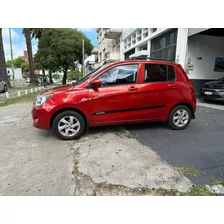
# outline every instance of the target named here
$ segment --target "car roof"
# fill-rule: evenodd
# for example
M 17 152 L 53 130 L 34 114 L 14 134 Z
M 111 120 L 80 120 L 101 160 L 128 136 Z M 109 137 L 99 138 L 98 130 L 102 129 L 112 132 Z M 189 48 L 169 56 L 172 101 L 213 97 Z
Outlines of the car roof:
M 139 60 L 141 59 L 137 60 L 137 59 L 135 60 L 123 60 L 116 62 L 115 62 L 111 65 L 128 64 L 142 63 L 153 64 L 160 64 L 171 65 L 175 66 L 173 65 L 177 65 L 177 63 L 169 61 L 161 60 Z

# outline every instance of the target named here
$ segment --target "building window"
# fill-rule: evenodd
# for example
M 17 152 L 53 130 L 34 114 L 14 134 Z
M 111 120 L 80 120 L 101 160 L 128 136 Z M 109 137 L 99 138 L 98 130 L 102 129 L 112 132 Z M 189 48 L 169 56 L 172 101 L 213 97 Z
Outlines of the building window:
M 129 56 L 135 53 L 135 48 L 134 48 L 130 50 L 124 54 L 125 60 L 129 58 Z
M 145 64 L 145 82 L 170 82 L 175 81 L 176 76 L 175 73 L 173 66 L 162 65 L 156 64 Z
M 173 61 L 175 61 L 176 48 L 177 36 L 177 29 L 174 29 L 152 40 L 151 41 L 151 51 L 150 55 L 152 58 L 165 59 Z
M 144 37 L 145 39 L 148 35 L 148 32 L 144 33 Z
M 143 50 L 147 50 L 148 48 L 148 46 L 149 45 L 145 44 L 139 47 L 139 51 Z
M 157 28 L 153 28 L 151 29 L 152 33 L 153 33 L 157 31 Z

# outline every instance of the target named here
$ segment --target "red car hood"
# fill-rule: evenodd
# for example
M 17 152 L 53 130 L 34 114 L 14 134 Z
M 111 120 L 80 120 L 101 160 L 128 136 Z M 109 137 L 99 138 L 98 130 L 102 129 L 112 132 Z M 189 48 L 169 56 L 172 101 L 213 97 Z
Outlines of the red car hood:
M 47 90 L 42 93 L 43 95 L 52 94 L 56 94 L 62 92 L 66 92 L 80 90 L 80 88 L 77 88 L 73 86 L 60 86 L 58 87 L 57 87 Z

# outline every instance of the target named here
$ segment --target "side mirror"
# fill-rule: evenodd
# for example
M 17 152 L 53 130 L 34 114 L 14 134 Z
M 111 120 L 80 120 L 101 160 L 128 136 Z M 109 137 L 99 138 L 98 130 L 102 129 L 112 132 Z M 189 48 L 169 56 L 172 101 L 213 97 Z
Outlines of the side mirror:
M 91 82 L 91 87 L 94 89 L 96 89 L 102 86 L 102 81 L 100 80 L 95 80 Z

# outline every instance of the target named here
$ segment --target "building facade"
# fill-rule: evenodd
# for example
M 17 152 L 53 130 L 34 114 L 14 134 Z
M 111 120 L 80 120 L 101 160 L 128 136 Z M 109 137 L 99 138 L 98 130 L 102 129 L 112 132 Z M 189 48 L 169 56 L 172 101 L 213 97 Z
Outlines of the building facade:
M 105 63 L 114 62 L 120 60 L 120 55 L 121 47 L 120 49 L 121 37 L 122 29 L 120 28 L 99 28 L 97 29 L 98 37 L 98 46 L 94 47 L 94 49 L 92 53 L 93 54 L 96 56 L 95 59 L 95 68 L 96 68 L 104 64 Z
M 205 82 L 215 80 L 224 77 L 224 29 L 206 28 L 138 28 L 132 29 L 123 29 L 120 46 L 122 46 L 121 55 L 120 59 L 126 59 L 130 57 L 149 56 L 152 58 L 165 59 L 181 64 L 187 73 L 190 80 L 195 84 L 196 94 L 199 94 L 200 90 Z

